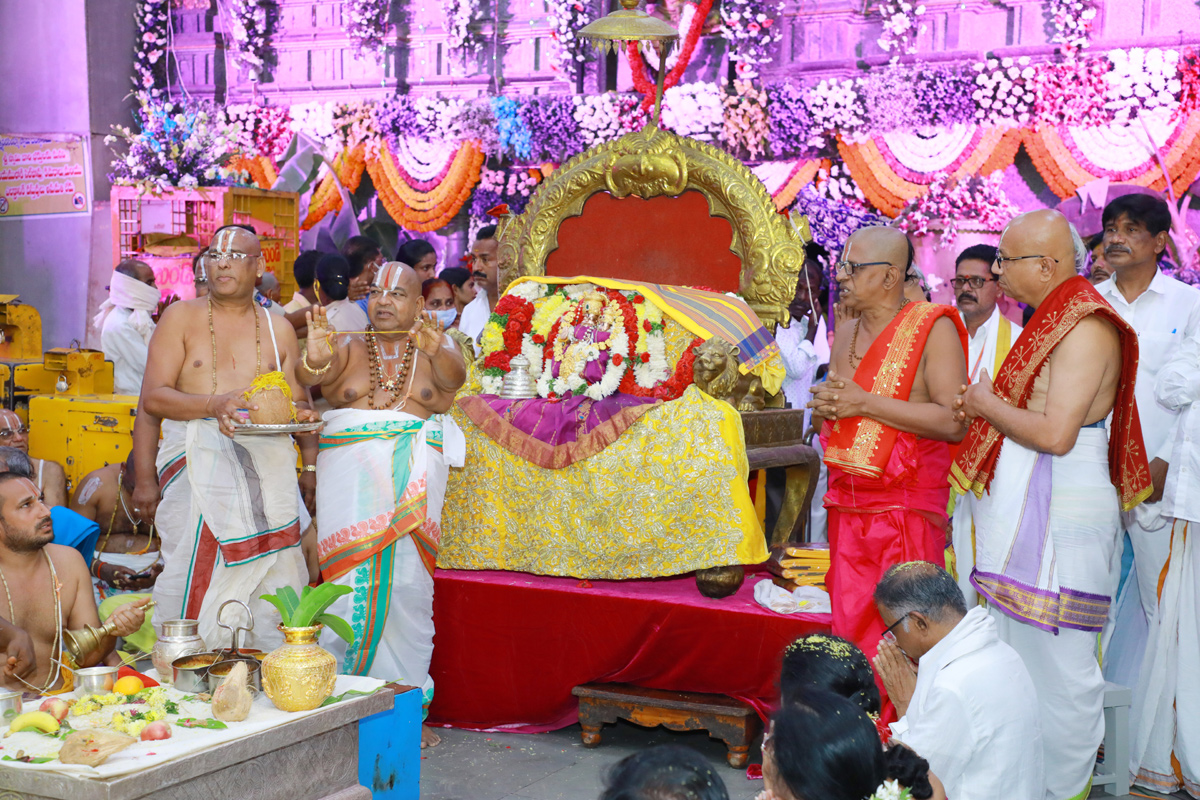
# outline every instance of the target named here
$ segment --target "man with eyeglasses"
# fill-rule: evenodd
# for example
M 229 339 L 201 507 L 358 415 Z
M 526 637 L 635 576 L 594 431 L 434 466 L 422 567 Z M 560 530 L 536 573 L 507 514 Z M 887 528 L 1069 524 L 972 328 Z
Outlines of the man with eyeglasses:
M 997 255 L 996 247 L 985 244 L 977 244 L 963 250 L 957 257 L 955 275 L 952 284 L 957 305 L 968 334 L 968 381 L 974 383 L 984 371 L 990 376 L 995 376 L 1014 342 L 1020 336 L 1022 328 L 1012 322 L 1001 313 L 997 304 L 1001 293 L 992 267 Z M 952 518 L 952 534 L 957 580 L 969 606 L 977 605 L 978 596 L 969 579 L 974 560 L 972 533 L 972 504 L 970 495 L 960 496 L 956 495 Z
M 205 298 L 174 303 L 163 313 L 151 344 L 140 404 L 147 414 L 162 420 L 162 439 L 156 460 L 163 494 L 154 515 L 165 566 L 154 587 L 156 621 L 187 618 L 200 620 L 200 635 L 207 641 L 219 641 L 216 616 L 222 602 L 233 598 L 248 603 L 256 620 L 250 646 L 269 649 L 282 641 L 275 629 L 278 613 L 259 597 L 283 586 L 300 587 L 308 582 L 308 570 L 302 549 L 295 445 L 288 435 L 235 436 L 238 425 L 248 422 L 246 391 L 257 378 L 275 373 L 290 387 L 298 421 L 315 421 L 318 416 L 308 407 L 306 391 L 296 378 L 299 355 L 293 326 L 255 303 L 255 283 L 266 267 L 257 236 L 239 225 L 218 228 L 201 262 L 210 290 Z M 305 470 L 299 485 L 307 501 L 315 492 L 316 440 L 312 435 L 298 437 Z M 131 512 L 143 513 L 139 504 Z
M 1097 641 L 1106 621 L 1113 588 L 1109 571 L 1117 543 L 1121 510 L 1129 510 L 1149 496 L 1152 488 L 1134 393 L 1139 348 L 1136 333 L 1075 269 L 1084 246 L 1063 214 L 1043 209 L 1016 217 L 1002 232 L 994 270 L 1006 295 L 1036 310 L 993 381 L 985 374 L 961 391 L 957 406 L 961 423 L 969 427 L 950 474 L 956 490 L 976 494 L 974 585 L 987 599 L 1001 639 L 1017 650 L 1033 677 L 1039 703 L 1046 775 L 1045 800 L 1060 800 L 1086 793 L 1104 731 L 1103 704 L 1105 682 L 1097 658 Z M 1105 422 L 1111 412 L 1111 433 Z
M 943 564 L 949 487 L 946 478 L 951 460 L 948 442 L 960 439 L 963 432 L 952 411 L 957 389 L 966 381 L 966 334 L 956 312 L 948 306 L 924 302 L 912 303 L 904 298 L 905 279 L 914 258 L 908 237 L 893 227 L 869 227 L 854 232 L 847 242 L 836 271 L 840 289 L 839 304 L 859 315 L 836 328 L 828 379 L 812 388 L 813 423 L 820 431 L 829 483 L 824 502 L 827 511 L 831 561 L 827 582 L 831 594 L 834 633 L 852 641 L 872 658 L 884 627 L 872 600 L 873 587 L 891 563 L 917 559 Z
M 984 608 L 966 603 L 953 578 L 944 570 L 929 562 L 916 561 L 892 565 L 874 590 L 874 599 L 880 614 L 889 625 L 873 663 L 897 709 L 900 718 L 890 726 L 893 737 L 928 760 L 930 769 L 943 783 L 947 797 L 957 800 L 1036 800 L 1045 791 L 1042 740 L 1035 689 L 1028 670 L 1012 647 L 999 640 L 996 623 Z
M 64 468 L 58 463 L 49 459 L 30 458 L 35 473 L 30 477 L 42 493 L 46 505 L 52 507 L 59 506 L 66 507 L 68 503 L 67 482 Z M 28 455 L 29 445 L 29 429 L 15 412 L 7 409 L 0 409 L 0 446 L 15 447 Z

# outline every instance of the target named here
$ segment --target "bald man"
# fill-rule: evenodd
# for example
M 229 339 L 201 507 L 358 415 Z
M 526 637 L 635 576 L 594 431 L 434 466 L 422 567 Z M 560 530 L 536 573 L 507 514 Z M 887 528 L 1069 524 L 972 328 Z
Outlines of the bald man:
M 41 492 L 45 504 L 50 507 L 66 507 L 68 502 L 67 481 L 64 468 L 55 461 L 30 457 L 34 472 L 33 481 Z M 14 411 L 0 408 L 0 446 L 9 446 L 14 447 L 27 454 L 29 449 L 29 430 Z
M 341 660 L 340 673 L 367 675 L 422 687 L 426 710 L 434 692 L 429 670 L 433 644 L 432 578 L 440 537 L 440 520 L 449 466 L 462 466 L 466 442 L 447 412 L 465 379 L 464 357 L 436 319 L 425 312 L 420 280 L 411 266 L 389 261 L 378 271 L 368 297 L 369 328 L 365 336 L 344 335 L 335 340 L 323 306 L 308 312 L 308 336 L 300 379 L 308 385 L 319 385 L 335 410 L 326 413 L 318 466 L 322 476 L 318 496 L 318 549 L 323 579 L 352 587 L 354 593 L 340 598 L 330 610 L 351 621 L 355 631 L 354 643 L 331 642 L 327 645 Z M 427 727 L 423 729 L 422 746 L 435 746 L 440 739 Z
M 1063 215 L 1046 209 L 1018 216 L 1003 231 L 994 268 L 1002 291 L 1036 311 L 1001 366 L 994 383 L 986 374 L 962 389 L 956 404 L 959 421 L 970 427 L 952 469 L 951 480 L 959 491 L 976 493 L 976 559 L 971 581 L 988 602 L 1002 639 L 1018 651 L 1034 680 L 1040 708 L 1046 781 L 1045 800 L 1063 800 L 1086 794 L 1103 732 L 1104 681 L 1097 659 L 1097 640 L 1106 620 L 1112 589 L 1108 568 L 1117 544 L 1121 512 L 1137 505 L 1152 492 L 1134 393 L 1138 356 L 1137 335 L 1075 269 L 1077 251 L 1084 247 Z M 1104 425 L 1111 411 L 1111 434 Z
M 943 566 L 949 485 L 946 480 L 951 460 L 948 442 L 960 440 L 963 432 L 951 409 L 959 386 L 966 381 L 966 333 L 956 312 L 949 306 L 910 301 L 904 296 L 906 277 L 912 267 L 913 249 L 905 235 L 892 227 L 861 228 L 850 237 L 836 267 L 840 305 L 857 316 L 836 328 L 828 380 L 813 387 L 814 426 L 819 427 L 829 476 L 826 496 L 831 560 L 827 583 L 831 594 L 834 632 L 856 643 L 871 658 L 885 627 L 871 598 L 875 586 L 892 564 L 922 559 Z
M 308 571 L 301 549 L 295 447 L 289 435 L 236 436 L 235 421 L 247 421 L 243 409 L 255 407 L 244 395 L 256 377 L 279 371 L 297 401 L 297 418 L 302 421 L 318 419 L 306 403 L 306 393 L 295 377 L 300 355 L 292 326 L 254 303 L 255 283 L 266 267 L 257 236 L 242 226 L 227 226 L 216 231 L 201 261 L 210 288 L 205 298 L 174 303 L 164 312 L 151 343 L 140 408 L 162 421 L 163 438 L 156 457 L 163 497 L 154 514 L 165 566 L 154 587 L 156 622 L 181 618 L 199 619 L 201 636 L 209 643 L 221 640 L 216 624 L 217 610 L 225 600 L 237 599 L 249 604 L 256 621 L 249 646 L 269 650 L 282 640 L 276 629 L 280 615 L 259 597 L 284 585 L 299 588 L 308 582 Z M 300 485 L 309 494 L 315 491 L 315 436 L 300 436 L 303 463 L 310 466 Z

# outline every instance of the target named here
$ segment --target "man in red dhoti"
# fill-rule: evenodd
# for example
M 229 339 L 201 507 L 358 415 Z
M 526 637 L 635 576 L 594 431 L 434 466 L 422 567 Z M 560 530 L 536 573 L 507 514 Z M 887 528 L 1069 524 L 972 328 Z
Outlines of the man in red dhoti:
M 839 304 L 858 316 L 837 328 L 828 380 L 812 388 L 814 416 L 824 419 L 821 437 L 830 477 L 824 503 L 828 511 L 831 563 L 826 582 L 832 600 L 833 632 L 854 642 L 872 659 L 885 628 L 871 597 L 875 586 L 892 564 L 919 559 L 943 566 L 951 457 L 948 443 L 962 439 L 963 431 L 952 410 L 959 387 L 967 382 L 967 333 L 953 307 L 903 299 L 905 277 L 912 262 L 912 246 L 902 232 L 889 227 L 859 229 L 848 241 L 835 275 L 840 285 Z

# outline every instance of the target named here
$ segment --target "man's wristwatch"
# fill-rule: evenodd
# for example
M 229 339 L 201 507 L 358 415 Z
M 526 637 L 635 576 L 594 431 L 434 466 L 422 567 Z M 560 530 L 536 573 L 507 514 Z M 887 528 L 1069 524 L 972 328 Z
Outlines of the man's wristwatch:
M 310 472 L 315 473 L 317 469 L 315 464 L 311 464 L 302 466 L 302 472 Z

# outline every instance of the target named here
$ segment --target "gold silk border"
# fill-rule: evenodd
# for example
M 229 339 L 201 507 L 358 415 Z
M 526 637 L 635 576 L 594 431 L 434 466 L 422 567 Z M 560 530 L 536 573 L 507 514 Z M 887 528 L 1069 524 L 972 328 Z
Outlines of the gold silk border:
M 746 461 L 740 417 L 730 406 L 690 387 L 679 400 L 657 406 L 644 415 L 615 442 L 592 457 L 559 470 L 545 470 L 509 453 L 476 428 L 456 405 L 452 412 L 467 437 L 466 468 L 451 470 L 443 516 L 439 567 L 459 569 L 499 569 L 584 578 L 621 579 L 673 575 L 711 566 L 760 563 L 767 558 L 765 540 L 748 493 Z
M 874 476 L 882 475 L 882 465 L 887 459 L 875 460 L 874 456 L 884 432 L 883 424 L 869 416 L 839 420 L 834 423 L 824 461 L 856 473 L 867 472 Z M 887 348 L 887 352 L 876 373 L 870 392 L 884 397 L 895 398 L 901 384 L 901 377 L 912 357 L 914 350 L 930 316 L 943 316 L 937 305 L 930 303 L 917 303 L 906 319 L 902 319 Z M 832 444 L 844 424 L 854 424 L 857 419 L 857 431 L 850 448 L 839 448 Z

